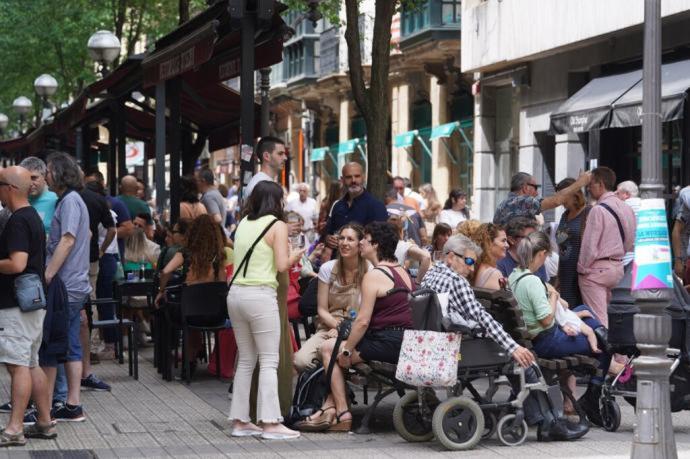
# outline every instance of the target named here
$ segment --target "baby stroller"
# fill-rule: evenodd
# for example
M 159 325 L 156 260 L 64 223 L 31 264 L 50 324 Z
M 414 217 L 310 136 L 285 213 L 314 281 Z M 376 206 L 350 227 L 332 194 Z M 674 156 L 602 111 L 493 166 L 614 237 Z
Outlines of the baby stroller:
M 432 388 L 419 388 L 402 396 L 394 408 L 393 417 L 395 429 L 406 440 L 412 442 L 428 441 L 435 437 L 446 448 L 452 450 L 471 450 L 482 438 L 489 438 L 496 432 L 500 441 L 507 446 L 515 446 L 524 442 L 528 433 L 528 425 L 523 407 L 528 396 L 533 392 L 543 392 L 539 399 L 540 408 L 557 413 L 562 413 L 562 400 L 559 385 L 548 386 L 537 364 L 526 370 L 516 365 L 509 354 L 491 339 L 472 337 L 479 331 L 475 324 L 449 324 L 441 319 L 441 309 L 436 296 L 432 290 L 424 289 L 414 293 L 411 301 L 413 322 L 418 329 L 462 333 L 461 359 L 458 365 L 458 380 L 454 386 L 446 388 L 449 398 L 441 403 Z M 514 381 L 512 396 L 504 400 L 498 400 L 497 393 L 501 385 L 512 386 L 502 375 Z M 472 383 L 480 379 L 488 381 L 488 388 L 482 395 Z M 467 391 L 470 395 L 463 395 Z
M 613 352 L 628 356 L 625 366 L 618 374 L 607 379 L 603 386 L 599 406 L 604 429 L 610 431 L 616 431 L 620 424 L 621 414 L 614 397 L 621 396 L 634 407 L 636 403 L 636 379 L 634 375 L 635 358 L 640 354 L 636 344 L 633 327 L 634 317 L 639 311 L 630 292 L 632 277 L 631 265 L 627 265 L 623 279 L 617 287 L 613 289 L 611 302 L 608 308 L 609 326 L 609 342 Z M 673 360 L 670 379 L 671 389 L 671 408 L 673 412 L 690 409 L 690 296 L 683 286 L 681 281 L 674 274 L 674 287 L 671 302 L 665 311 L 672 318 L 672 332 L 667 351 L 668 357 Z

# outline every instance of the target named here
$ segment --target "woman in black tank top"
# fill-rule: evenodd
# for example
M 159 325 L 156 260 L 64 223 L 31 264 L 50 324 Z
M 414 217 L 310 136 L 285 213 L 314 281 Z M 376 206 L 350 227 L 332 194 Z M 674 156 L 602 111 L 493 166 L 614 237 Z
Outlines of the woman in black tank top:
M 377 267 L 365 274 L 362 285 L 362 299 L 358 314 L 352 325 L 350 334 L 341 344 L 337 352 L 337 364 L 333 368 L 331 379 L 331 393 L 327 398 L 319 412 L 298 425 L 299 430 L 312 431 L 349 431 L 352 423 L 352 416 L 349 410 L 342 367 L 347 368 L 360 362 L 373 360 L 393 363 L 397 363 L 404 331 L 411 327 L 411 314 L 409 306 L 409 294 L 415 287 L 410 275 L 396 262 L 395 251 L 398 240 L 396 230 L 390 223 L 374 222 L 365 227 L 365 237 L 360 243 L 361 254 Z M 324 342 L 321 349 L 323 365 L 328 365 L 334 353 L 335 339 Z

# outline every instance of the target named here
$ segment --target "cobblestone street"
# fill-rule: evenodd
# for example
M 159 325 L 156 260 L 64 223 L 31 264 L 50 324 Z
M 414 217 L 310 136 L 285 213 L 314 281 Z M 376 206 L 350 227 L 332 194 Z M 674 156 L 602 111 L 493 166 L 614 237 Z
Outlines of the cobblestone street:
M 495 438 L 481 442 L 475 450 L 464 452 L 446 452 L 435 442 L 415 444 L 407 443 L 394 432 L 391 419 L 394 396 L 379 409 L 374 434 L 363 436 L 352 434 L 305 434 L 300 439 L 291 441 L 264 441 L 256 438 L 236 439 L 230 437 L 226 414 L 229 407 L 226 384 L 210 377 L 202 370 L 189 387 L 178 381 L 167 383 L 160 379 L 150 361 L 150 349 L 146 349 L 140 364 L 140 381 L 127 377 L 126 367 L 109 362 L 94 366 L 94 372 L 113 385 L 112 393 L 81 392 L 88 420 L 83 423 L 62 423 L 58 426 L 59 436 L 56 441 L 30 440 L 26 447 L 0 451 L 0 458 L 57 457 L 73 458 L 160 457 L 237 457 L 250 458 L 288 457 L 292 458 L 319 457 L 350 458 L 354 457 L 411 458 L 442 456 L 477 458 L 500 457 L 522 458 L 555 457 L 629 457 L 634 417 L 633 409 L 622 401 L 623 420 L 619 431 L 613 434 L 595 428 L 582 440 L 570 443 L 536 443 L 536 432 L 532 430 L 525 444 L 516 448 L 505 447 Z M 679 457 L 690 457 L 690 413 L 673 414 Z M 9 392 L 9 376 L 2 370 L 2 400 L 7 400 Z M 355 418 L 361 417 L 364 408 L 360 405 L 354 408 Z

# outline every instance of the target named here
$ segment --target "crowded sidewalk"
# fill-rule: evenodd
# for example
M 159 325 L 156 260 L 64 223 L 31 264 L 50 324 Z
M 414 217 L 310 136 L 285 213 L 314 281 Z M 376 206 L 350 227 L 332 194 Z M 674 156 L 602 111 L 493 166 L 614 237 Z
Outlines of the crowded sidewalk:
M 112 393 L 82 392 L 84 403 L 89 409 L 89 415 L 85 423 L 65 423 L 60 425 L 60 434 L 56 440 L 32 441 L 24 447 L 12 447 L 0 452 L 0 458 L 56 457 L 53 453 L 66 457 L 106 459 L 120 457 L 197 457 L 201 458 L 240 457 L 244 458 L 313 457 L 412 458 L 442 456 L 475 458 L 506 457 L 516 458 L 561 457 L 567 458 L 629 457 L 633 425 L 635 418 L 631 407 L 622 402 L 623 419 L 619 430 L 616 434 L 593 428 L 588 435 L 576 442 L 537 443 L 533 431 L 523 445 L 514 448 L 502 446 L 495 438 L 481 442 L 473 451 L 459 452 L 444 451 L 437 442 L 408 443 L 393 430 L 391 420 L 394 398 L 385 401 L 377 413 L 374 433 L 370 435 L 339 433 L 305 433 L 298 440 L 282 441 L 266 441 L 255 438 L 233 438 L 229 436 L 227 383 L 202 374 L 189 386 L 175 382 L 161 382 L 151 362 L 152 350 L 148 347 L 140 358 L 140 380 L 136 381 L 127 376 L 126 368 L 110 361 L 97 365 L 99 373 L 113 383 Z M 690 457 L 690 416 L 687 411 L 672 415 L 679 458 Z M 0 375 L 1 395 L 7 399 L 9 392 L 9 377 L 3 371 Z M 361 418 L 365 407 L 361 404 L 354 407 L 355 420 Z

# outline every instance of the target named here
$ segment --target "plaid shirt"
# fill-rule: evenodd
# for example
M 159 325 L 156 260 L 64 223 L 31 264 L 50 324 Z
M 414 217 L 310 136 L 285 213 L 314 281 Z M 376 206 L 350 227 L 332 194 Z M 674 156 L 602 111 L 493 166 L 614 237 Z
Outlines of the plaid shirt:
M 515 351 L 518 345 L 504 330 L 502 326 L 497 322 L 492 317 L 477 300 L 469 283 L 466 279 L 452 270 L 444 262 L 438 262 L 426 273 L 421 284 L 423 288 L 428 288 L 438 293 L 449 293 L 448 313 L 451 322 L 461 322 L 455 317 L 460 317 L 476 321 L 494 341 L 511 354 Z

